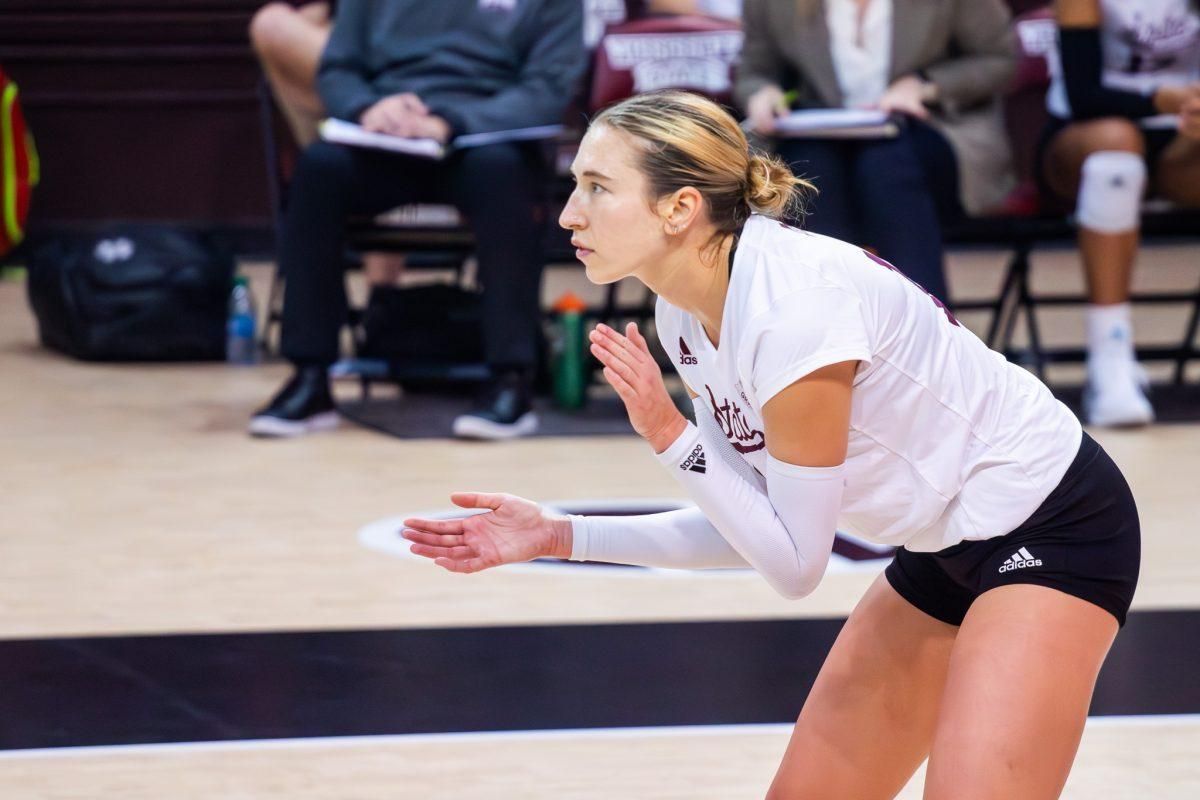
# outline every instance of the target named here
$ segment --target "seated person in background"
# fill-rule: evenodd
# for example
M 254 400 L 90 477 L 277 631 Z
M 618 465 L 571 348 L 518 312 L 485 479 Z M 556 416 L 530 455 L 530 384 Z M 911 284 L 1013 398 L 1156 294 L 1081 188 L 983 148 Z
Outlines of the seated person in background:
M 531 409 L 531 379 L 536 357 L 543 224 L 539 217 L 545 177 L 539 143 L 502 143 L 455 151 L 442 161 L 316 141 L 303 152 L 294 175 L 283 230 L 280 259 L 286 279 L 282 326 L 282 352 L 296 369 L 281 391 L 251 420 L 250 433 L 267 436 L 296 435 L 335 426 L 337 418 L 326 373 L 339 354 L 339 336 L 347 311 L 341 256 L 346 218 L 420 201 L 453 203 L 462 211 L 478 241 L 486 356 L 494 378 L 475 409 L 453 421 L 456 436 L 503 439 L 533 432 L 538 423 Z M 445 143 L 457 135 L 559 123 L 584 65 L 581 3 L 554 0 L 444 0 L 436 4 L 415 0 L 380 3 L 342 0 L 319 68 L 318 89 L 325 108 L 336 118 L 357 122 L 370 130 L 405 137 L 429 137 Z
M 1011 187 L 1008 150 L 996 98 L 1012 74 L 1015 63 L 1009 14 L 1002 0 L 949 0 L 937 3 L 895 3 L 891 0 L 802 0 L 791 2 L 746 0 L 743 15 L 745 45 L 735 93 L 758 133 L 769 136 L 788 107 L 877 108 L 905 118 L 897 137 L 857 140 L 778 139 L 777 150 L 798 173 L 813 177 L 820 192 L 805 223 L 810 230 L 873 248 L 942 301 L 947 302 L 940 221 L 966 210 L 975 214 L 998 204 Z M 789 89 L 795 102 L 784 100 Z
M 741 19 L 742 0 L 647 0 L 647 12 L 653 14 L 676 14 L 680 15 L 689 14 L 704 15 L 728 19 Z
M 1079 244 L 1092 302 L 1087 314 L 1087 386 L 1084 396 L 1085 419 L 1093 425 L 1126 426 L 1150 423 L 1155 415 L 1143 388 L 1145 377 L 1135 357 L 1129 301 L 1133 265 L 1138 244 L 1139 205 L 1148 181 L 1153 192 L 1180 205 L 1200 207 L 1200 11 L 1192 0 L 1058 0 L 1059 50 L 1050 60 L 1052 84 L 1046 100 L 1051 117 L 1042 139 L 1039 180 L 1044 190 L 1068 207 L 1074 204 Z
M 317 126 L 326 113 L 316 89 L 316 75 L 321 54 L 329 37 L 331 26 L 329 3 L 313 2 L 298 6 L 283 2 L 271 2 L 261 8 L 253 17 L 250 28 L 250 38 L 281 112 L 287 121 L 296 142 L 302 149 L 317 139 Z M 364 253 L 363 266 L 368 282 L 373 285 L 395 283 L 404 268 L 404 255 L 396 253 Z

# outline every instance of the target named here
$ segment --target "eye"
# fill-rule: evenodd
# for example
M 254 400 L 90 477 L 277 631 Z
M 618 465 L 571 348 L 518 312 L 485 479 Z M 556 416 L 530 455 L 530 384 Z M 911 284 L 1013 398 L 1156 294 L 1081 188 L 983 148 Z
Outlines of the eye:
M 592 183 L 589 188 L 590 193 L 594 194 L 606 191 L 606 189 L 598 184 Z

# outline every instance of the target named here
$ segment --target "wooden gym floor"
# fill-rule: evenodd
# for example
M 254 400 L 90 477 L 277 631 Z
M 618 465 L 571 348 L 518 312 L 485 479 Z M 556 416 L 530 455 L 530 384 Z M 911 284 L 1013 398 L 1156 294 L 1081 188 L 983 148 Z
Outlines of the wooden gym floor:
M 506 568 L 474 576 L 454 576 L 360 538 L 374 524 L 417 511 L 444 509 L 453 489 L 503 490 L 546 501 L 679 498 L 677 488 L 633 437 L 543 438 L 496 445 L 397 440 L 346 425 L 337 433 L 284 442 L 253 441 L 242 433 L 248 416 L 284 380 L 285 365 L 83 365 L 40 350 L 20 282 L 0 282 L 0 774 L 4 798 L 633 798 L 726 798 L 762 796 L 821 652 L 803 655 L 804 643 L 824 643 L 885 562 L 844 565 L 802 602 L 783 601 L 751 574 L 698 575 L 561 567 Z M 1073 798 L 1190 798 L 1200 795 L 1199 542 L 1200 423 L 1093 433 L 1130 477 L 1143 518 L 1144 560 L 1134 619 L 1121 638 L 1065 796 Z M 1147 247 L 1138 275 L 1148 288 L 1195 285 L 1200 267 L 1200 246 Z M 988 292 L 1002 255 L 960 252 L 951 258 L 951 283 L 958 297 Z M 1056 289 L 1078 285 L 1074 254 L 1064 250 L 1038 254 L 1038 278 Z M 1182 328 L 1183 309 L 1161 308 L 1137 315 L 1140 341 L 1167 341 Z M 422 669 L 447 676 L 471 702 L 423 697 Z M 1078 342 L 1080 316 L 1063 310 L 1044 319 L 1052 342 Z M 740 664 L 763 685 L 739 695 L 707 681 Z M 654 642 L 674 642 L 693 659 L 665 678 L 654 671 L 673 657 Z M 644 676 L 637 703 L 622 703 L 613 673 Z M 564 268 L 548 275 L 547 296 L 579 281 L 579 271 Z M 249 267 L 262 299 L 269 268 Z M 1078 368 L 1062 368 L 1054 377 L 1077 381 Z M 920 797 L 920 774 L 901 797 Z

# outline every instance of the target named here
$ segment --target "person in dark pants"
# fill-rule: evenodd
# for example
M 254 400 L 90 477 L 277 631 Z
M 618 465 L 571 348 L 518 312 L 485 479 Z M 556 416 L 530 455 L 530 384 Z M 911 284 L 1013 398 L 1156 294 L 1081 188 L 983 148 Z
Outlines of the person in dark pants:
M 538 144 L 507 142 L 453 151 L 442 161 L 318 141 L 306 149 L 297 164 L 285 217 L 279 264 L 286 280 L 281 351 L 297 369 L 279 393 L 251 419 L 250 433 L 262 436 L 291 436 L 334 427 L 338 423 L 326 372 L 339 355 L 339 336 L 347 311 L 341 256 L 347 218 L 420 201 L 452 203 L 463 213 L 477 240 L 483 303 L 485 353 L 494 378 L 474 409 L 454 421 L 454 433 L 462 437 L 500 439 L 529 434 L 538 427 L 530 399 L 539 315 L 541 200 L 545 169 Z M 447 142 L 459 135 L 559 123 L 584 65 L 581 4 L 552 0 L 446 0 L 436 5 L 410 0 L 379 4 L 347 0 L 339 4 L 333 30 L 319 69 L 318 90 L 331 116 L 361 124 L 366 130 Z
M 776 139 L 775 146 L 797 173 L 811 178 L 820 191 L 804 221 L 808 229 L 872 248 L 941 300 L 949 303 L 943 269 L 942 224 L 965 212 L 976 215 L 998 206 L 1012 186 L 1009 154 L 997 99 L 1015 68 L 1010 15 L 1002 0 L 951 0 L 932 4 L 893 0 L 797 0 L 787 3 L 747 0 L 743 7 L 745 46 L 734 94 L 758 134 L 769 137 L 775 134 L 775 120 L 792 108 L 871 108 L 890 113 L 901 125 L 896 138 L 847 141 Z
M 776 151 L 798 172 L 812 177 L 821 187 L 812 215 L 806 219 L 806 228 L 835 238 L 865 243 L 904 269 L 906 275 L 944 302 L 949 302 L 943 267 L 941 225 L 960 219 L 964 213 L 958 195 L 958 166 L 953 152 L 945 138 L 925 122 L 907 118 L 895 138 L 855 140 L 817 139 L 780 139 Z M 928 235 L 912 235 L 912 231 L 926 231 Z

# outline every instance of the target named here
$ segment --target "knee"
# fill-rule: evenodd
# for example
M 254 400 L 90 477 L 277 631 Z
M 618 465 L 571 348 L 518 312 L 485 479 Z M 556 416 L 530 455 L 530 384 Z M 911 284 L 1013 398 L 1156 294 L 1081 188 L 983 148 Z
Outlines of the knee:
M 860 195 L 869 197 L 875 195 L 890 196 L 893 191 L 911 188 L 915 185 L 924 191 L 926 187 L 922 168 L 910 142 L 902 137 L 896 139 L 865 146 L 854 163 L 853 176 L 855 189 Z
M 1127 119 L 1113 117 L 1088 122 L 1085 137 L 1085 147 L 1088 152 L 1107 151 L 1118 151 L 1134 153 L 1140 155 L 1144 153 L 1145 147 L 1144 138 L 1137 125 Z
M 288 47 L 290 43 L 289 32 L 298 12 L 288 3 L 277 0 L 261 7 L 252 17 L 249 28 L 249 34 L 252 45 L 260 57 L 268 58 Z
M 323 192 L 344 184 L 350 176 L 353 169 L 353 155 L 350 148 L 324 141 L 317 141 L 305 149 L 298 160 L 293 180 L 294 189 L 299 191 L 300 187 L 318 185 Z

